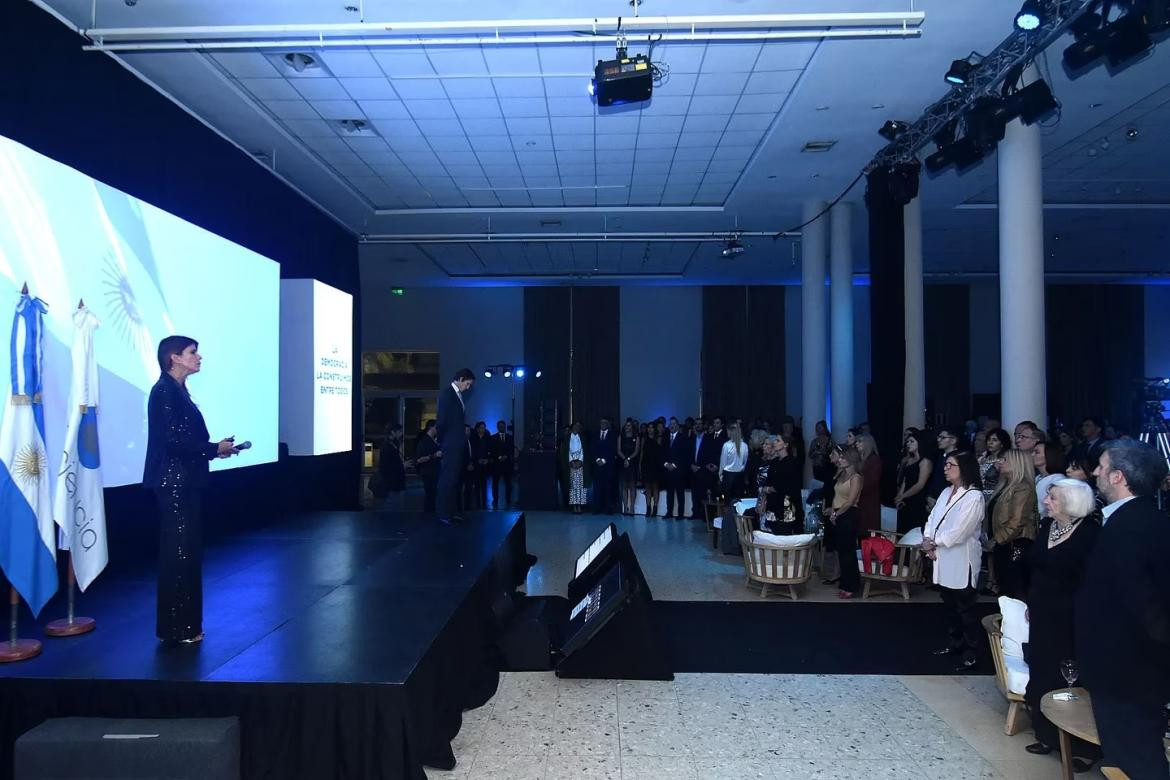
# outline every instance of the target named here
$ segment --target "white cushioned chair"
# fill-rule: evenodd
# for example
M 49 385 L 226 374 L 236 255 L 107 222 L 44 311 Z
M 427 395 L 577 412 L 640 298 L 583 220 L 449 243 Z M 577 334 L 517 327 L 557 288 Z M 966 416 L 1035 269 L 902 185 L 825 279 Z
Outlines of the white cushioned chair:
M 766 597 L 773 585 L 786 586 L 788 592 L 780 591 L 793 600 L 798 600 L 796 585 L 804 584 L 811 577 L 813 560 L 819 539 L 815 534 L 778 536 L 755 530 L 752 519 L 737 513 L 736 520 L 745 568 L 745 582 L 750 587 L 753 583 L 761 585 L 761 598 Z
M 1027 667 L 1021 657 L 1005 656 L 1002 627 L 1003 615 L 994 613 L 983 618 L 982 624 L 988 635 L 989 643 L 995 667 L 997 686 L 1008 701 L 1009 706 L 1003 731 L 1005 735 L 1012 736 L 1016 734 L 1023 728 L 1021 719 L 1026 712 L 1025 701 L 1023 693 L 1027 683 Z M 1024 675 L 1021 682 L 1019 666 L 1023 669 Z M 1016 667 L 1014 673 L 1009 671 L 1009 665 Z
M 912 531 L 904 537 L 894 532 L 886 531 L 870 531 L 870 537 L 883 537 L 895 544 L 890 574 L 885 574 L 878 561 L 870 560 L 870 570 L 867 570 L 863 561 L 859 560 L 858 564 L 864 584 L 861 599 L 867 599 L 872 595 L 901 595 L 905 601 L 910 599 L 909 589 L 910 585 L 919 583 L 922 577 L 923 561 L 920 545 L 922 536 L 921 531 Z M 902 538 L 909 538 L 912 542 L 916 539 L 917 543 L 903 543 Z M 876 583 L 881 590 L 872 588 Z

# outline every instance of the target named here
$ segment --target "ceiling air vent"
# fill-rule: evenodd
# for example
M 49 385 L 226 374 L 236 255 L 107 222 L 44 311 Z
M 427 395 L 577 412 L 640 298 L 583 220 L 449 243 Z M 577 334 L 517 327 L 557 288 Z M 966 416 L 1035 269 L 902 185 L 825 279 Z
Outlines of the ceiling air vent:
M 836 143 L 836 141 L 809 141 L 802 147 L 802 152 L 820 153 L 829 151 Z
M 301 52 L 290 52 L 280 55 L 280 59 L 286 67 L 297 73 L 302 73 L 308 70 L 319 68 L 320 65 L 316 58 L 310 54 Z
M 379 135 L 366 119 L 342 119 L 330 121 L 343 137 L 377 137 Z

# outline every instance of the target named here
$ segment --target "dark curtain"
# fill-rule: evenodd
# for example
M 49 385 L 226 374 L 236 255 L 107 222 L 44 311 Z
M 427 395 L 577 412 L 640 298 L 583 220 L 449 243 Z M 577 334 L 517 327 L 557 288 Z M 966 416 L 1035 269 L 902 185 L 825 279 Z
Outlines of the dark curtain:
M 526 380 L 524 399 L 525 430 L 534 433 L 539 430 L 541 401 L 554 401 L 558 404 L 559 428 L 568 424 L 569 348 L 570 321 L 568 316 L 570 301 L 570 287 L 526 287 L 524 291 L 524 361 L 531 369 L 543 371 L 540 379 L 531 378 Z
M 784 286 L 704 286 L 702 307 L 703 327 L 701 366 L 702 407 L 705 416 L 738 416 L 748 421 L 769 419 L 777 426 L 785 414 Z
M 1084 416 L 1101 416 L 1135 434 L 1140 430 L 1135 381 L 1144 375 L 1144 288 L 1136 285 L 1047 285 L 1046 291 L 1047 388 L 1049 417 L 1058 425 L 1075 428 Z
M 617 428 L 622 420 L 620 406 L 620 289 L 614 286 L 601 287 L 570 287 L 572 330 L 571 404 L 573 417 L 581 421 L 586 430 L 595 431 L 600 417 L 608 416 Z
M 971 413 L 969 352 L 970 327 L 969 316 L 970 304 L 969 285 L 924 285 L 924 333 L 927 421 L 936 424 L 961 425 Z
M 570 414 L 588 430 L 595 430 L 600 417 L 607 414 L 616 424 L 620 422 L 620 335 L 619 287 L 528 287 L 524 295 L 524 329 L 525 363 L 532 368 L 540 367 L 543 372 L 541 379 L 526 385 L 525 400 L 525 418 L 532 426 L 538 418 L 541 400 L 554 400 L 558 403 L 561 428 L 570 423 Z
M 905 372 L 904 297 L 904 207 L 890 196 L 890 171 L 880 168 L 868 173 L 865 200 L 868 211 L 869 257 L 871 284 L 871 380 L 867 401 L 868 419 L 885 464 L 884 475 L 892 475 L 895 471 L 894 461 L 901 449 L 901 434 Z

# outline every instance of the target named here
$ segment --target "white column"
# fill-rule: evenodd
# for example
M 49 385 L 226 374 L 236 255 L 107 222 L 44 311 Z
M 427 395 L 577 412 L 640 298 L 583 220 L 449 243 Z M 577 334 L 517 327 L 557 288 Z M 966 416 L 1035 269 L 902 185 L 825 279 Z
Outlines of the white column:
M 826 323 L 825 271 L 827 219 L 822 217 L 803 227 L 801 244 L 802 288 L 802 406 L 801 423 L 807 448 L 815 436 L 815 423 L 825 417 Z M 818 201 L 808 201 L 804 205 L 802 222 L 808 222 L 825 208 L 825 203 Z M 806 485 L 811 481 L 811 463 L 806 459 L 804 478 Z
M 904 207 L 904 307 L 905 367 L 903 413 L 903 429 L 913 426 L 920 429 L 925 427 L 925 381 L 923 289 L 922 220 L 921 199 L 917 197 Z
M 831 401 L 831 426 L 835 440 L 843 440 L 849 427 L 855 425 L 854 381 L 855 377 L 853 329 L 854 325 L 853 292 L 852 288 L 853 264 L 851 237 L 852 218 L 851 203 L 839 203 L 830 211 L 830 287 L 831 325 L 830 329 Z
M 1017 119 L 1007 124 L 1005 138 L 998 146 L 998 192 L 1000 317 L 1002 422 L 1008 430 L 1023 420 L 1031 420 L 1047 428 L 1043 210 L 1041 129 L 1038 125 L 1026 126 Z M 1031 66 L 1023 79 L 1029 82 L 1039 77 Z

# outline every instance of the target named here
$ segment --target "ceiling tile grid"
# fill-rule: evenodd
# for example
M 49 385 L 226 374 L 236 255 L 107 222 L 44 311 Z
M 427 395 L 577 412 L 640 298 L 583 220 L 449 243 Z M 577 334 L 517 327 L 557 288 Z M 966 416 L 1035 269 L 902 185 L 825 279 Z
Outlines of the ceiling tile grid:
M 547 206 L 664 206 L 722 205 L 765 138 L 816 47 L 805 42 L 713 43 L 658 45 L 651 56 L 666 72 L 647 103 L 599 109 L 585 92 L 595 59 L 613 55 L 606 46 L 555 45 L 491 47 L 435 47 L 386 51 L 361 49 L 312 51 L 319 65 L 299 73 L 283 65 L 280 54 L 237 52 L 215 54 L 210 57 L 274 119 L 378 208 L 411 208 Z M 357 131 L 342 120 L 360 120 L 368 126 Z

